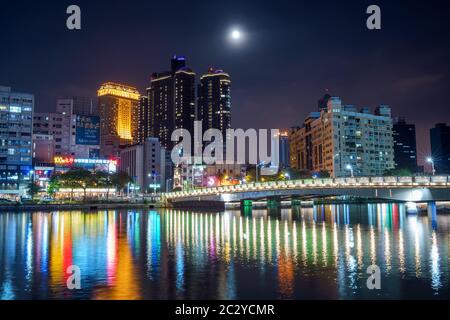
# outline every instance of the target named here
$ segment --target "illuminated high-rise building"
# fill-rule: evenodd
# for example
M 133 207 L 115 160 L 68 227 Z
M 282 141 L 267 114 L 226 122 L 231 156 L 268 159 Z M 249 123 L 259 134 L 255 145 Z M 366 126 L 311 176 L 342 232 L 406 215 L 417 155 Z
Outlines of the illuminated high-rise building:
M 136 88 L 116 83 L 109 82 L 102 85 L 98 91 L 98 107 L 100 119 L 100 152 L 102 156 L 118 156 L 120 151 L 120 147 L 132 144 L 138 142 L 138 120 L 138 103 L 140 98 L 140 94 Z
M 183 128 L 189 131 L 193 137 L 194 122 L 196 118 L 195 87 L 195 80 L 196 74 L 190 69 L 186 67 L 185 58 L 181 56 L 173 56 L 171 64 L 171 71 L 156 73 L 152 75 L 150 87 L 147 90 L 151 117 L 150 121 L 151 125 L 150 133 L 155 137 L 159 138 L 162 146 L 167 149 L 171 149 L 174 144 L 171 140 L 171 135 L 174 130 Z
M 202 75 L 198 89 L 198 103 L 199 109 L 198 120 L 203 122 L 203 130 L 216 129 L 222 131 L 224 140 L 226 139 L 226 130 L 231 128 L 231 80 L 229 75 L 223 71 L 210 68 L 207 74 Z
M 143 144 L 146 139 L 153 136 L 152 127 L 152 113 L 150 112 L 150 108 L 148 96 L 141 96 L 139 100 L 138 106 L 137 125 L 138 129 L 137 130 L 137 140 L 139 144 Z

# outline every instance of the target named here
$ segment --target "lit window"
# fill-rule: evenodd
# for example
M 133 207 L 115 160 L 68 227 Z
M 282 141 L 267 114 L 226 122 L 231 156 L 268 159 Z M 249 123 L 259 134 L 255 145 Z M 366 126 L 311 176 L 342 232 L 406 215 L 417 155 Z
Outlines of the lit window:
M 22 111 L 21 107 L 15 106 L 10 106 L 10 112 L 15 113 L 21 113 Z

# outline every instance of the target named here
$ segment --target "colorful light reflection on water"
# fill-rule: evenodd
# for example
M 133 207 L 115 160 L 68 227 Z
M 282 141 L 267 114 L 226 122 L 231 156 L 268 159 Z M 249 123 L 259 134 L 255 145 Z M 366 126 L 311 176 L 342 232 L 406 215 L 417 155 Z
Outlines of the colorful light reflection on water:
M 394 204 L 332 205 L 277 210 L 229 211 L 222 213 L 197 213 L 183 210 L 74 212 L 0 213 L 0 299 L 276 299 L 315 299 L 450 298 L 449 270 L 450 215 L 407 216 L 403 205 Z M 382 270 L 382 290 L 368 291 L 366 268 L 376 263 Z M 82 278 L 82 289 L 73 291 L 66 289 L 67 268 L 72 265 L 80 266 Z

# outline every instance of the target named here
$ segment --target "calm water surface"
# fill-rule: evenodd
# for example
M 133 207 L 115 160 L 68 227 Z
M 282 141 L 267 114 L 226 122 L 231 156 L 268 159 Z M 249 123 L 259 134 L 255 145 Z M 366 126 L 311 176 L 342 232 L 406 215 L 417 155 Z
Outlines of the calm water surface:
M 184 210 L 69 212 L 0 213 L 0 299 L 361 299 L 450 298 L 449 246 L 450 242 L 450 216 L 445 214 L 430 217 L 407 215 L 403 206 L 394 204 L 377 204 L 373 205 L 332 205 L 277 210 L 229 211 L 222 213 L 198 213 Z M 71 291 L 66 288 L 67 268 L 72 265 L 80 266 L 82 290 Z M 367 266 L 377 264 L 381 270 L 381 291 L 367 290 Z

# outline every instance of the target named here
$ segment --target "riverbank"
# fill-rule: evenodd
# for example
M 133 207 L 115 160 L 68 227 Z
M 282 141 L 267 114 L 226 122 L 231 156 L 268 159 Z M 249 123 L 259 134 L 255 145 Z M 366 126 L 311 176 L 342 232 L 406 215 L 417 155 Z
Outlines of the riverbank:
M 5 212 L 36 211 L 63 211 L 84 210 L 82 211 L 91 210 L 103 210 L 126 209 L 147 209 L 162 208 L 161 204 L 157 203 L 133 203 L 75 203 L 61 204 L 57 203 L 41 204 L 4 204 L 0 205 L 0 212 Z

